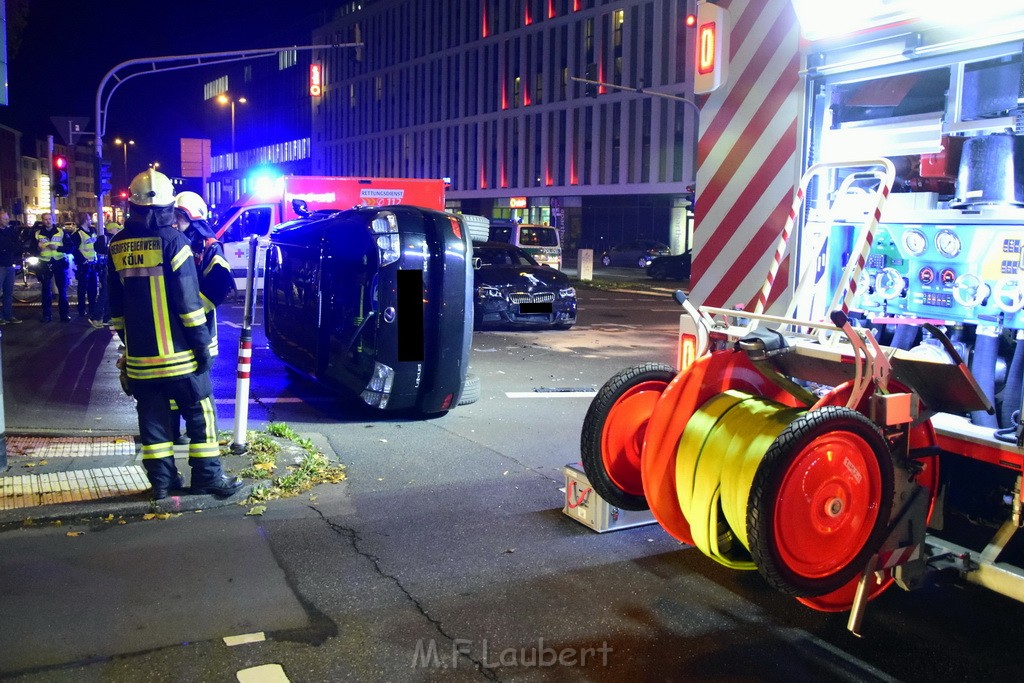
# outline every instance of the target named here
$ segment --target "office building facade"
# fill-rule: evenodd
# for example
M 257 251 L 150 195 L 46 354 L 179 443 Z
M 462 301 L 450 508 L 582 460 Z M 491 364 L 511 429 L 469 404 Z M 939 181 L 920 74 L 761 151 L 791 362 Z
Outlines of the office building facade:
M 557 225 L 567 246 L 597 248 L 640 237 L 670 242 L 677 252 L 688 246 L 686 198 L 693 181 L 697 122 L 692 99 L 692 49 L 685 18 L 694 8 L 690 0 L 374 0 L 345 3 L 313 34 L 313 43 L 364 43 L 361 49 L 337 48 L 314 51 L 310 68 L 322 78 L 319 94 L 312 97 L 311 173 L 348 176 L 437 177 L 449 179 L 448 206 L 465 212 Z M 628 88 L 599 87 L 595 97 L 574 76 Z

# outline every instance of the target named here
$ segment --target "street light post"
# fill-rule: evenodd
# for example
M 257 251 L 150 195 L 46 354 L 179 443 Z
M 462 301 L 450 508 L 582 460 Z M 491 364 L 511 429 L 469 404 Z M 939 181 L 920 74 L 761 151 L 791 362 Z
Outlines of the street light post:
M 225 93 L 223 93 L 217 97 L 217 101 L 221 104 L 230 104 L 230 117 L 231 145 L 230 149 L 231 155 L 231 170 L 237 169 L 235 135 L 235 107 L 236 103 L 244 104 L 248 101 L 244 96 L 237 99 Z
M 125 187 L 130 183 L 130 179 L 128 175 L 127 158 L 128 146 L 136 144 L 134 140 L 123 140 L 119 137 L 114 140 L 114 145 L 120 145 L 123 147 L 124 157 L 124 169 Z

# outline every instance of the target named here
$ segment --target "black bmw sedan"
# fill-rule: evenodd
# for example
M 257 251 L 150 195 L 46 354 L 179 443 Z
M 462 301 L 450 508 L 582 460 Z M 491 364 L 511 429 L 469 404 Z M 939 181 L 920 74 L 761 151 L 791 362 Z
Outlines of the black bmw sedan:
M 475 328 L 527 328 L 550 327 L 567 330 L 575 324 L 577 312 L 576 293 L 565 274 L 550 267 L 538 265 L 525 251 L 507 244 L 488 242 L 473 244 L 474 282 L 475 293 L 474 308 Z

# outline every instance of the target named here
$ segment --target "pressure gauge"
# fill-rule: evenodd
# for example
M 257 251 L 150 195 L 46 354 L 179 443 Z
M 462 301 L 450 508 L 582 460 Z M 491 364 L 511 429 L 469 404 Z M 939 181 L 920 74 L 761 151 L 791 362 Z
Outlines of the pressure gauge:
M 903 278 L 895 269 L 887 267 L 881 270 L 875 278 L 875 287 L 878 294 L 883 298 L 887 300 L 891 300 L 896 298 L 902 294 L 905 288 L 905 282 Z
M 936 274 L 934 270 L 931 267 L 925 266 L 918 271 L 918 279 L 923 284 L 931 284 L 935 280 Z
M 936 247 L 941 254 L 948 257 L 955 257 L 960 253 L 961 247 L 961 241 L 952 230 L 940 230 L 935 237 L 935 243 Z
M 953 287 L 953 294 L 955 299 L 960 305 L 970 308 L 974 307 L 981 303 L 990 294 L 990 289 L 977 275 L 968 273 L 958 276 Z
M 924 253 L 927 248 L 927 239 L 922 231 L 917 229 L 912 229 L 905 232 L 902 239 L 903 245 L 907 252 L 913 256 L 919 256 Z

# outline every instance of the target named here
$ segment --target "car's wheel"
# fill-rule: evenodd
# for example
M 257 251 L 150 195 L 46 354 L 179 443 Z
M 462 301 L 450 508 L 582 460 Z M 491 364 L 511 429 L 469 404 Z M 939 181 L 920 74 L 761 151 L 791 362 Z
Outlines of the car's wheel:
M 676 373 L 671 366 L 661 363 L 646 363 L 621 370 L 606 382 L 592 401 L 584 420 L 581 436 L 581 456 L 585 471 L 596 492 L 609 503 L 625 510 L 644 510 L 648 508 L 641 481 L 640 458 L 647 423 L 659 398 Z
M 879 428 L 862 414 L 844 406 L 829 406 L 805 413 L 790 424 L 769 447 L 754 476 L 747 505 L 747 532 L 752 558 L 765 579 L 777 589 L 798 597 L 825 595 L 842 587 L 862 572 L 869 557 L 876 552 L 885 535 L 894 495 L 894 470 L 889 448 Z
M 667 279 L 667 274 L 664 266 L 660 264 L 654 264 L 649 267 L 648 272 L 649 277 L 660 280 Z
M 646 258 L 642 257 L 639 257 L 637 262 L 637 266 L 640 268 L 645 268 L 648 266 L 648 262 Z
M 608 267 L 611 265 L 611 260 L 610 256 L 604 254 L 601 258 L 601 262 L 603 266 Z
M 477 402 L 480 397 L 480 377 L 474 374 L 467 374 L 462 393 L 457 404 L 459 406 L 468 405 Z

